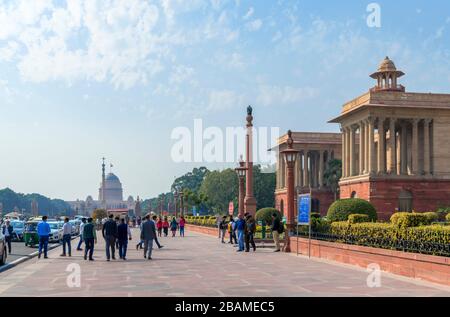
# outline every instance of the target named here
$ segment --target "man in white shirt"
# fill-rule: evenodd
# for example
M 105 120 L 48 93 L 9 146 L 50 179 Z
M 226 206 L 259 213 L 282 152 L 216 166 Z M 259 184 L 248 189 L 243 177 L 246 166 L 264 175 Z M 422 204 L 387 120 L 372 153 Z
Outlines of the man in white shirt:
M 68 254 L 70 258 L 71 256 L 71 242 L 72 230 L 72 226 L 69 221 L 69 219 L 67 216 L 64 221 L 63 230 L 63 254 L 62 252 L 61 256 L 66 256 L 66 243 L 68 248 Z
M 81 244 L 82 246 L 83 240 L 83 233 L 84 227 L 86 223 L 87 219 L 85 218 L 83 218 L 81 219 L 82 223 L 80 225 L 80 237 L 79 242 L 77 247 L 77 251 L 82 251 Z

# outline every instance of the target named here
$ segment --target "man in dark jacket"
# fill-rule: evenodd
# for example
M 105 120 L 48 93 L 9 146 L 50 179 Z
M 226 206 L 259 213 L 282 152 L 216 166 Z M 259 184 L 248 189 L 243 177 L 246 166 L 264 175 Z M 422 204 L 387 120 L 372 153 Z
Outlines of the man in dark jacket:
M 94 248 L 94 244 L 97 243 L 96 231 L 95 227 L 93 223 L 93 219 L 89 218 L 83 228 L 83 240 L 85 244 L 84 260 L 87 260 L 87 256 L 89 251 L 89 259 L 90 261 L 94 261 L 93 256 Z
M 111 256 L 114 261 L 115 259 L 115 245 L 118 234 L 117 225 L 113 218 L 114 216 L 111 214 L 108 219 L 103 226 L 102 231 L 103 238 L 105 239 L 106 245 L 106 253 L 107 261 L 110 261 Z M 111 249 L 111 254 L 110 252 Z
M 140 237 L 143 242 L 144 240 L 144 258 L 148 258 L 148 260 L 152 260 L 152 257 L 153 241 L 156 237 L 156 228 L 154 222 L 150 219 L 150 215 L 145 216 L 145 222 L 142 224 L 141 229 L 141 235 Z
M 9 220 L 6 220 L 4 225 L 2 227 L 2 233 L 5 237 L 5 242 L 7 243 L 8 249 L 8 253 L 11 254 L 11 243 L 14 232 L 14 229 Z
M 246 219 L 245 236 L 246 252 L 249 252 L 250 248 L 250 244 L 251 244 L 254 251 L 256 251 L 256 246 L 254 240 L 254 235 L 256 231 L 256 222 L 254 218 L 253 218 L 251 214 L 248 214 Z
M 131 240 L 132 238 L 130 229 L 124 218 L 122 218 L 120 223 L 118 227 L 118 235 L 119 255 L 120 259 L 126 260 L 126 255 L 127 249 L 128 239 Z
M 275 252 L 280 252 L 280 239 L 279 237 L 281 229 L 281 225 L 280 220 L 277 214 L 273 212 L 272 217 L 272 225 L 271 229 L 274 241 L 276 245 L 276 249 Z

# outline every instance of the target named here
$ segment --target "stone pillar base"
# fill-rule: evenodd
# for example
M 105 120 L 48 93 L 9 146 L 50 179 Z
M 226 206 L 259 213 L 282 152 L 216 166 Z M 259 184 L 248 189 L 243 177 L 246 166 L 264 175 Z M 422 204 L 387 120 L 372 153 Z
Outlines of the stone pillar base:
M 245 207 L 245 212 L 251 213 L 250 214 L 254 217 L 255 215 L 257 210 L 255 209 L 257 208 L 256 205 L 257 205 L 256 200 L 254 197 L 245 197 L 244 205 Z

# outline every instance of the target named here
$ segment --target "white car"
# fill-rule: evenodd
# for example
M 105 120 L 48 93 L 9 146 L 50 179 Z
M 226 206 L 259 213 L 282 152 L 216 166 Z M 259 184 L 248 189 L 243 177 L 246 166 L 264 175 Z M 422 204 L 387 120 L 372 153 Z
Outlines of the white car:
M 72 226 L 72 236 L 76 236 L 80 234 L 80 230 L 81 220 L 70 220 L 69 222 Z
M 49 236 L 49 242 L 58 242 L 62 241 L 63 235 L 62 222 L 52 221 L 47 223 L 50 225 L 51 232 Z

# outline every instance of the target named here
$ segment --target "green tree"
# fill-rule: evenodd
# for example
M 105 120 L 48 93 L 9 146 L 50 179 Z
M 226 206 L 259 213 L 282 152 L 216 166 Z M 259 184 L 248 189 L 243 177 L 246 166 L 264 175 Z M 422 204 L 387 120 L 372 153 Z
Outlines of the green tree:
M 327 165 L 324 173 L 324 177 L 326 185 L 331 189 L 334 195 L 334 199 L 336 202 L 337 198 L 337 194 L 339 190 L 339 182 L 342 176 L 342 161 L 337 159 L 334 159 L 329 161 Z
M 99 220 L 103 220 L 101 219 L 107 218 L 107 211 L 104 209 L 95 209 L 92 213 L 91 217 L 95 220 L 94 221 L 98 219 Z
M 222 171 L 213 171 L 208 173 L 202 183 L 199 191 L 208 198 L 208 207 L 212 209 L 215 213 L 224 214 L 228 212 L 228 206 L 230 201 L 236 202 L 238 194 L 238 178 L 236 172 L 232 169 L 226 169 Z
M 268 173 L 262 172 L 260 164 L 253 167 L 254 190 L 254 194 L 257 201 L 257 209 L 269 207 L 274 207 L 275 203 L 276 173 Z
M 200 188 L 205 177 L 210 171 L 205 167 L 201 167 L 199 168 L 195 168 L 191 171 L 182 176 L 176 179 L 172 185 L 171 190 L 172 192 L 179 191 L 186 189 L 190 189 L 193 192 L 197 192 Z

